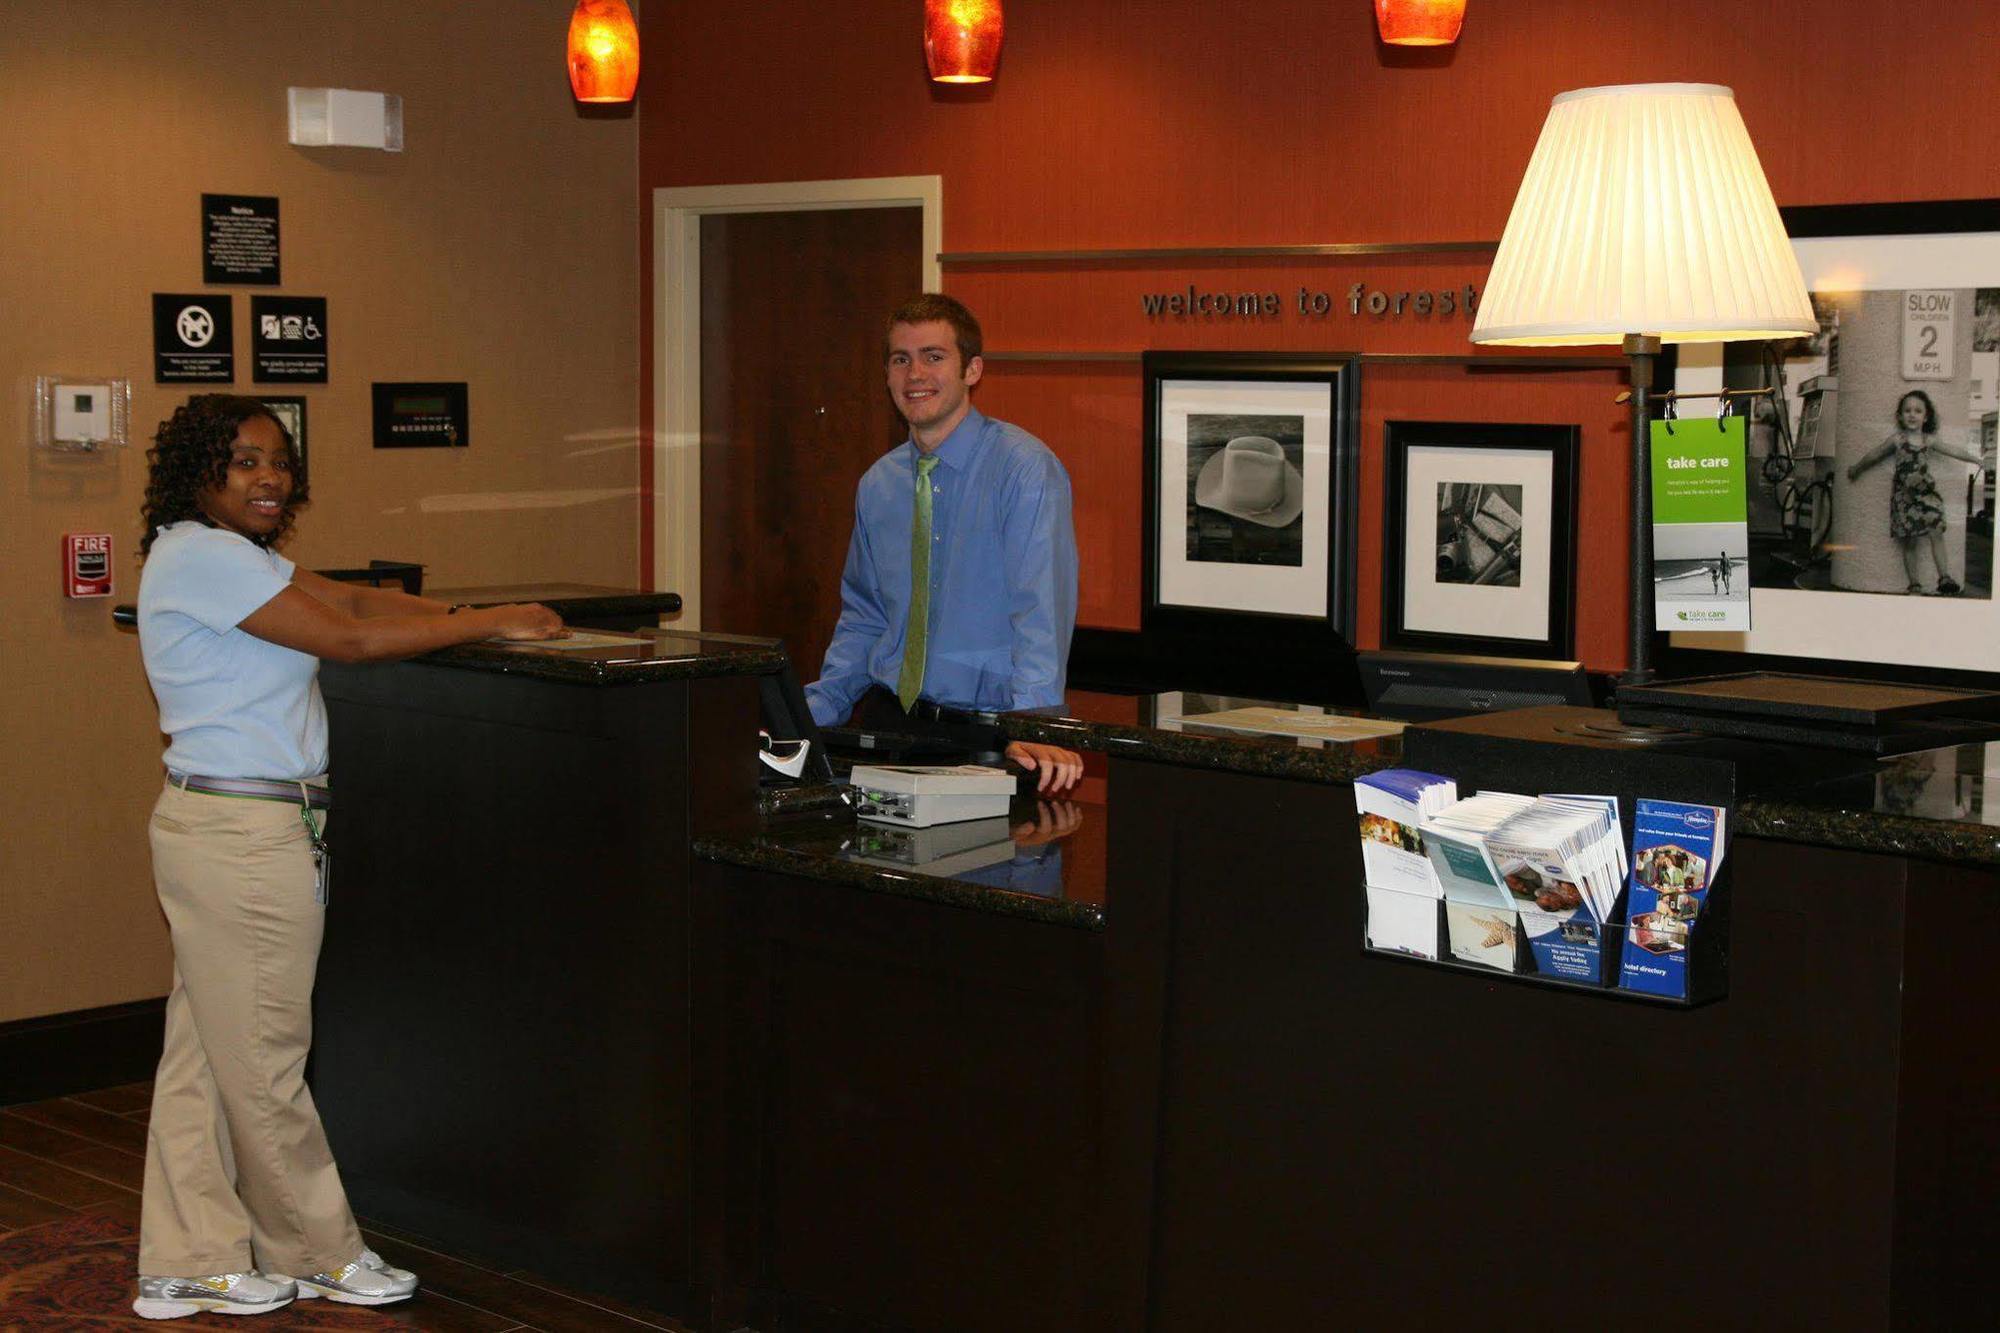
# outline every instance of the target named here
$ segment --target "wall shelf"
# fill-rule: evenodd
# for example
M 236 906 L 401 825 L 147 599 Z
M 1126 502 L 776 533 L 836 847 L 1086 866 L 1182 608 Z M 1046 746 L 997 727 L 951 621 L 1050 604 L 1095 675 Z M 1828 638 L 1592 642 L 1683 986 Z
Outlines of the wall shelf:
M 1307 245 L 995 251 L 939 252 L 936 259 L 941 266 L 1068 264 L 1084 265 L 1145 261 L 1183 261 L 1225 259 L 1281 259 L 1387 255 L 1464 254 L 1491 254 L 1497 250 L 1498 241 L 1449 241 L 1437 242 L 1342 243 Z
M 1586 371 L 1627 369 L 1627 361 L 1621 356 L 1565 356 L 1486 354 L 1407 353 L 1360 353 L 1357 358 L 1362 364 L 1461 366 L 1473 371 Z M 1123 349 L 1087 351 L 1041 350 L 986 350 L 981 358 L 988 362 L 1042 363 L 1137 363 L 1143 358 L 1142 350 Z

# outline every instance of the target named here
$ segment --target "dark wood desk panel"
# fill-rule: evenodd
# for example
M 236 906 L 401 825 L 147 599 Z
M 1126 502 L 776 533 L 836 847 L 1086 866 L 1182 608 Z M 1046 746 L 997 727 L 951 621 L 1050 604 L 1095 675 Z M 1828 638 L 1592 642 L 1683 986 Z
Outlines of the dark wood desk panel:
M 704 1082 L 700 1096 L 706 1208 L 700 1225 L 702 1262 L 715 1277 L 715 1326 L 992 1330 L 1100 1328 L 1091 1311 L 1105 1113 L 1098 1094 L 1102 938 L 1094 933 L 717 863 L 701 867 L 695 1020 Z
M 1979 936 L 2000 901 L 1990 874 L 1739 837 L 1732 852 L 1736 891 L 1730 996 L 1704 1009 L 1675 1011 L 1508 984 L 1361 953 L 1361 872 L 1348 789 L 1113 761 L 1114 820 L 1142 825 L 1114 842 L 1113 903 L 1159 883 L 1172 898 L 1149 1320 L 1151 1329 L 1413 1327 L 1535 1318 L 1579 1327 L 1643 1305 L 1648 1321 L 1731 1328 L 1931 1326 L 1993 1301 L 1974 1287 L 1973 1246 L 1993 1237 L 1995 1068 L 1944 1034 L 1991 1008 L 1992 984 L 1951 940 Z
M 689 950 L 690 835 L 754 805 L 757 680 L 751 676 L 657 680 L 612 688 L 415 662 L 325 671 L 337 803 L 329 824 L 336 868 L 317 998 L 316 1093 L 356 1211 L 394 1226 L 449 1241 L 459 1250 L 664 1309 L 683 1307 L 691 1281 Z

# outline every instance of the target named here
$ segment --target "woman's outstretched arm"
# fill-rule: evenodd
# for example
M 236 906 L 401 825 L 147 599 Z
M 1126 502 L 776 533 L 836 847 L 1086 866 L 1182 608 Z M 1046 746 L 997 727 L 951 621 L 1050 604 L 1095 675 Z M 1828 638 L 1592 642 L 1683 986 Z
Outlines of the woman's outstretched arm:
M 404 593 L 400 589 L 382 588 L 367 584 L 333 580 L 300 567 L 295 567 L 290 582 L 325 604 L 356 618 L 366 618 L 395 615 L 444 615 L 450 612 L 450 604 Z
M 554 638 L 564 633 L 561 620 L 544 605 L 526 604 L 464 610 L 455 615 L 432 612 L 358 616 L 322 601 L 296 584 L 285 588 L 242 621 L 241 628 L 254 636 L 322 659 L 345 663 L 397 660 L 460 644 L 496 637 L 523 640 Z

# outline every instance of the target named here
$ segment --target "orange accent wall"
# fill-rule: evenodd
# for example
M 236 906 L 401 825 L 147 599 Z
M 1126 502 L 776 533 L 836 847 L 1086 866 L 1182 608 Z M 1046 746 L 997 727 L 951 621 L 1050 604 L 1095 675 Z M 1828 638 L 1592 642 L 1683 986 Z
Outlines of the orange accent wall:
M 1198 0 L 1070 0 L 1012 6 L 998 82 L 969 90 L 934 89 L 924 77 L 919 6 L 847 0 L 806 7 L 781 0 L 741 0 L 728 6 L 646 5 L 641 14 L 648 70 L 640 91 L 641 365 L 651 369 L 651 191 L 654 187 L 937 173 L 943 177 L 945 251 L 1107 248 L 1497 239 L 1552 95 L 1589 84 L 1689 80 L 1732 85 L 1780 204 L 2000 196 L 2000 161 L 1989 124 L 2000 6 L 1964 0 L 1915 7 L 1866 0 L 1687 0 L 1672 6 L 1557 0 L 1475 4 L 1455 47 L 1402 51 L 1379 45 L 1369 4 L 1282 0 L 1235 8 Z M 1105 350 L 1168 348 L 1467 351 L 1464 320 L 1301 318 L 1292 305 L 1273 320 L 1146 318 L 1136 294 L 1195 283 L 1293 293 L 1299 283 L 1340 296 L 1353 280 L 1391 289 L 1482 283 L 1483 260 L 1454 255 L 1269 263 L 947 268 L 944 285 L 979 311 L 995 350 Z M 1392 418 L 1577 422 L 1584 427 L 1578 653 L 1595 668 L 1623 666 L 1625 462 L 1614 372 L 1491 375 L 1405 366 L 1367 368 L 1362 391 L 1360 642 L 1372 645 L 1380 628 L 1381 423 Z M 1133 363 L 997 363 L 979 401 L 1051 441 L 1077 484 L 1084 623 L 1129 628 L 1138 618 L 1139 371 Z M 650 495 L 642 519 L 642 564 L 650 570 Z

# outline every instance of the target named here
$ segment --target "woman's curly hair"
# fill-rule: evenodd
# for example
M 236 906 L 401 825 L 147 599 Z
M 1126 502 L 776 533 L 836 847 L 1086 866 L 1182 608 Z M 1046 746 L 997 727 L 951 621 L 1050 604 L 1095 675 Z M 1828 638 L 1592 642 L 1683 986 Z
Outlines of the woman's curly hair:
M 292 464 L 293 490 L 275 531 L 257 541 L 260 546 L 276 546 L 289 535 L 297 509 L 309 500 L 308 481 L 297 444 L 284 424 L 265 404 L 253 398 L 223 394 L 196 395 L 160 424 L 148 453 L 149 475 L 142 510 L 144 529 L 139 548 L 143 559 L 161 528 L 182 520 L 208 521 L 199 504 L 200 492 L 224 484 L 236 436 L 243 422 L 258 416 L 273 421 L 284 440 Z

